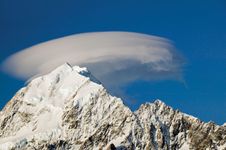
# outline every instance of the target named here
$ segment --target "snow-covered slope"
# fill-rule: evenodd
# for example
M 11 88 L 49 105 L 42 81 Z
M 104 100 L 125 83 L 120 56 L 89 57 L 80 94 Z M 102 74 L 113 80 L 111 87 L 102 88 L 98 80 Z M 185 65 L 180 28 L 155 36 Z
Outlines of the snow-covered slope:
M 169 107 L 159 100 L 157 100 L 153 103 L 148 103 L 141 105 L 137 111 L 133 112 L 127 107 L 123 103 L 121 99 L 110 95 L 97 79 L 85 68 L 81 68 L 77 66 L 72 67 L 68 64 L 64 64 L 47 75 L 34 79 L 25 87 L 18 91 L 0 113 L 0 149 L 81 149 L 170 149 L 198 149 L 226 149 L 226 127 L 216 125 L 213 123 L 205 123 L 196 118 L 182 113 Z

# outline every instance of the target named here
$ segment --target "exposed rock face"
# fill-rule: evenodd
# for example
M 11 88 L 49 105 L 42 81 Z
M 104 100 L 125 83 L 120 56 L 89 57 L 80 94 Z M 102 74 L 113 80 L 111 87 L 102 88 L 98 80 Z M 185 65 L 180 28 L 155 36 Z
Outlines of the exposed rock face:
M 141 105 L 137 111 L 133 112 L 127 107 L 123 103 L 120 99 L 110 95 L 97 79 L 94 78 L 86 68 L 72 67 L 67 64 L 59 67 L 49 74 L 35 79 L 28 84 L 28 86 L 23 88 L 14 96 L 0 113 L 0 150 L 11 149 L 47 149 L 51 150 L 56 149 L 78 149 L 82 150 L 99 149 L 115 150 L 116 149 L 136 149 L 153 150 L 157 149 L 166 150 L 170 149 L 175 150 L 180 149 L 185 150 L 190 149 L 194 150 L 211 149 L 226 149 L 226 126 L 219 126 L 213 123 L 205 123 L 196 118 L 182 113 L 169 107 L 159 100 L 157 100 L 153 103 L 148 103 Z

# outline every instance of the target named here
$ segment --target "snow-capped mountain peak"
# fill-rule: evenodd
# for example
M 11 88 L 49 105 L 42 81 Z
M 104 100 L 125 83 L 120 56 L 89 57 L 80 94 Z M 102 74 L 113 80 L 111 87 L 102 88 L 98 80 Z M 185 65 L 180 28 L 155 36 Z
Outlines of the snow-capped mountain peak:
M 30 103 L 34 104 L 42 102 L 50 102 L 52 105 L 57 106 L 62 106 L 66 99 L 73 96 L 77 90 L 83 86 L 83 84 L 89 83 L 97 86 L 98 87 L 102 85 L 95 85 L 100 83 L 96 82 L 91 82 L 92 79 L 93 81 L 93 77 L 91 74 L 87 69 L 88 68 L 81 68 L 77 66 L 72 67 L 67 63 L 66 63 L 61 66 L 60 66 L 50 73 L 46 75 L 37 78 L 31 81 L 29 85 L 27 86 L 26 93 L 23 100 Z

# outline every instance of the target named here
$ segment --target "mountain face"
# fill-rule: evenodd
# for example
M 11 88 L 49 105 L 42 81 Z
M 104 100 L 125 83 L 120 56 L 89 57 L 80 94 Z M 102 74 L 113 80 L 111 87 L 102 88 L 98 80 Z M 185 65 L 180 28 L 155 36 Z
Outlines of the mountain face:
M 37 150 L 41 149 L 56 150 L 65 150 L 69 149 L 76 150 L 90 150 L 95 149 L 99 150 L 103 149 L 110 150 L 120 149 L 155 150 L 186 150 L 190 149 L 195 150 L 202 150 L 207 149 L 212 150 L 219 149 L 226 150 L 226 126 L 219 126 L 211 122 L 205 123 L 194 117 L 185 114 L 168 106 L 159 100 L 157 100 L 153 103 L 148 103 L 141 105 L 137 111 L 133 112 L 126 106 L 123 103 L 121 99 L 110 95 L 97 79 L 85 68 L 81 68 L 76 66 L 72 67 L 68 64 L 64 64 L 48 74 L 37 78 L 31 81 L 28 85 L 17 92 L 0 113 L 0 150 L 26 150 Z

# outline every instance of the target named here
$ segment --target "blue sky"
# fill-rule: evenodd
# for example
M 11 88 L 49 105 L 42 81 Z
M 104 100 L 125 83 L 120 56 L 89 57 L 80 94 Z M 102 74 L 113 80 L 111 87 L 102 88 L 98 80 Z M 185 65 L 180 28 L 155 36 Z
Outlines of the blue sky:
M 195 116 L 205 121 L 212 120 L 219 124 L 226 122 L 226 55 L 226 1 L 222 0 L 208 0 L 202 1 L 192 0 L 188 1 L 174 0 L 170 1 L 156 0 L 139 1 L 127 0 L 122 1 L 116 0 L 112 1 L 96 0 L 89 1 L 85 0 L 41 0 L 37 1 L 25 0 L 16 1 L 8 0 L 0 0 L 0 60 L 1 62 L 10 55 L 20 50 L 39 43 L 60 37 L 73 34 L 94 31 L 128 31 L 137 32 L 159 36 L 167 38 L 173 41 L 178 50 L 183 54 L 186 59 L 186 63 L 183 74 L 186 82 L 186 86 L 180 82 L 171 80 L 165 80 L 149 82 L 138 81 L 123 88 L 126 92 L 136 102 L 125 102 L 134 110 L 142 103 L 158 98 L 162 100 L 169 105 L 184 112 Z M 16 79 L 4 73 L 0 72 L 0 108 L 2 108 L 18 89 L 24 86 L 24 82 Z

